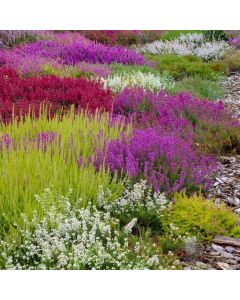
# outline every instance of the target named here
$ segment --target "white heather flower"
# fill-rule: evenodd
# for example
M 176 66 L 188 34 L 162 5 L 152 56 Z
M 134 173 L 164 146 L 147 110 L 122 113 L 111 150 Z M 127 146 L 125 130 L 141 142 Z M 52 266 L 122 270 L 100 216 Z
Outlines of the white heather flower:
M 111 75 L 106 78 L 99 78 L 99 79 L 103 84 L 105 88 L 106 88 L 110 87 L 114 92 L 119 91 L 120 91 L 126 87 L 131 87 L 138 86 L 155 91 L 160 90 L 164 90 L 167 88 L 172 88 L 174 85 L 174 81 L 169 77 L 165 75 L 157 76 L 151 73 L 143 73 L 139 71 L 135 72 L 134 71 L 130 73 Z
M 215 41 L 209 42 L 205 40 L 203 35 L 195 33 L 189 34 L 184 34 L 177 38 L 172 40 L 166 41 L 155 41 L 151 43 L 135 48 L 140 52 L 144 53 L 157 54 L 166 54 L 187 55 L 195 55 L 207 61 L 209 60 L 222 59 L 224 55 L 226 50 L 230 47 L 225 41 Z
M 131 233 L 133 228 L 137 222 L 137 218 L 133 218 L 124 228 L 124 231 L 128 233 Z
M 147 260 L 147 264 L 150 266 L 154 266 L 152 265 L 157 264 L 159 263 L 159 259 L 157 255 L 155 255 L 151 257 Z

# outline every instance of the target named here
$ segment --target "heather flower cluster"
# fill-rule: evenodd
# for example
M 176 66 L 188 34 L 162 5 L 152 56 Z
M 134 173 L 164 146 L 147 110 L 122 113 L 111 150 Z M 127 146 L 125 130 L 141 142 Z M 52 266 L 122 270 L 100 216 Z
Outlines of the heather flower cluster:
M 219 155 L 240 155 L 240 124 L 220 99 L 225 95 L 225 85 L 219 86 L 223 76 L 239 69 L 239 38 L 235 34 L 226 42 L 228 33 L 223 31 L 192 31 L 188 34 L 183 31 L 122 30 L 78 31 L 12 31 L 0 30 L 0 187 L 0 269 L 36 270 L 63 269 L 79 270 L 164 269 L 179 269 L 187 256 L 194 258 L 198 251 L 199 238 L 210 239 L 211 233 L 239 237 L 239 224 L 234 212 L 222 205 L 216 205 L 213 198 L 207 202 L 204 197 L 209 198 L 209 191 L 218 172 L 217 161 Z
M 14 70 L 2 68 L 0 70 L 0 114 L 3 121 L 8 122 L 12 117 L 13 111 L 16 116 L 28 114 L 30 109 L 37 114 L 39 112 L 43 102 L 51 108 L 51 114 L 62 108 L 68 108 L 73 104 L 76 110 L 84 109 L 88 109 L 93 112 L 97 109 L 104 109 L 110 111 L 112 106 L 113 98 L 111 91 L 109 89 L 105 90 L 100 84 L 95 81 L 89 81 L 84 78 L 72 79 L 74 78 L 59 78 L 55 76 L 37 77 L 21 78 Z
M 145 90 L 139 87 L 137 88 L 126 88 L 121 92 L 117 94 L 114 104 L 114 111 L 125 115 L 134 114 L 143 121 L 142 123 L 146 126 L 153 125 L 151 121 L 165 132 L 181 130 L 182 131 L 186 128 L 190 128 L 194 129 L 202 123 L 208 126 L 215 126 L 219 125 L 229 127 L 239 126 L 239 122 L 231 117 L 231 115 L 225 108 L 221 101 L 217 102 L 209 101 L 205 99 L 201 100 L 188 93 L 179 93 L 175 95 L 170 95 L 163 91 L 155 93 L 149 90 Z
M 23 45 L 13 51 L 13 54 L 18 56 L 19 61 L 27 56 L 31 56 L 58 59 L 63 63 L 69 65 L 74 65 L 80 62 L 93 63 L 109 64 L 115 62 L 123 64 L 131 64 L 142 65 L 145 61 L 143 55 L 139 54 L 135 50 L 127 49 L 123 47 L 119 46 L 107 46 L 101 44 L 97 44 L 93 42 L 86 42 L 74 41 L 71 43 L 64 43 L 55 39 L 56 40 L 43 40 L 37 41 L 33 43 Z
M 240 36 L 235 37 L 228 40 L 230 41 L 228 41 L 230 45 L 231 45 L 237 48 L 240 48 Z
M 222 59 L 224 55 L 227 48 L 229 47 L 227 43 L 223 41 L 215 41 L 209 42 L 205 40 L 203 34 L 185 34 L 187 35 L 182 35 L 178 38 L 168 41 L 156 41 L 152 43 L 143 45 L 143 46 L 136 48 L 142 53 L 148 53 L 157 55 L 162 54 L 190 55 L 195 55 L 207 61 L 212 60 Z
M 117 170 L 119 174 L 124 173 L 129 175 L 132 180 L 136 181 L 144 177 L 150 186 L 153 186 L 156 192 L 161 191 L 167 191 L 167 193 L 172 193 L 185 188 L 189 190 L 197 190 L 201 184 L 204 189 L 208 189 L 211 184 L 211 177 L 216 167 L 214 160 L 210 156 L 198 155 L 191 147 L 192 142 L 190 135 L 187 140 L 172 134 L 165 135 L 159 130 L 151 128 L 143 130 L 135 130 L 128 141 L 124 138 L 107 142 L 104 151 L 99 150 L 94 163 L 97 170 L 104 163 L 113 173 Z
M 31 220 L 27 219 L 25 215 L 22 216 L 26 225 L 31 225 L 32 230 L 22 228 L 18 228 L 18 233 L 21 238 L 21 244 L 15 241 L 11 244 L 5 242 L 1 242 L 1 252 L 2 257 L 1 262 L 5 269 L 25 270 L 68 269 L 74 270 L 85 269 L 89 270 L 94 269 L 118 269 L 162 269 L 162 261 L 161 254 L 155 245 L 143 244 L 141 240 L 135 241 L 132 250 L 129 246 L 132 231 L 137 222 L 137 219 L 133 219 L 121 229 L 120 225 L 120 221 L 112 216 L 110 211 L 105 212 L 100 210 L 95 206 L 89 205 L 85 208 L 78 208 L 81 202 L 81 198 L 76 201 L 75 204 L 71 204 L 71 189 L 66 196 L 59 195 L 56 191 L 47 188 L 41 196 L 36 195 L 36 200 L 41 204 L 43 215 L 42 219 L 36 212 Z M 177 259 L 172 256 L 171 263 L 171 268 L 175 269 L 180 266 Z
M 126 87 L 134 87 L 139 86 L 149 90 L 155 91 L 169 89 L 173 88 L 174 84 L 173 80 L 168 76 L 164 75 L 160 76 L 155 76 L 154 74 L 150 73 L 143 73 L 139 71 L 138 72 L 134 72 L 125 74 L 118 74 L 110 76 L 109 75 L 106 79 L 100 78 L 100 81 L 103 82 L 105 88 L 111 88 L 111 90 L 115 92 L 123 90 Z

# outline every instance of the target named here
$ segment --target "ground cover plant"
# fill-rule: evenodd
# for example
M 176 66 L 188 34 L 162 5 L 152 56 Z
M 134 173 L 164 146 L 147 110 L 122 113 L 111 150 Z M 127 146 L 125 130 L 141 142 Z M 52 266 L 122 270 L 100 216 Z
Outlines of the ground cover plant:
M 0 31 L 0 269 L 157 269 L 182 269 L 182 256 L 190 254 L 197 243 L 208 242 L 217 234 L 240 237 L 239 219 L 232 209 L 207 198 L 218 168 L 218 156 L 240 154 L 240 124 L 221 100 L 226 94 L 221 82 L 225 76 L 240 69 L 240 56 L 236 36 L 221 30 L 195 31 L 110 30 L 90 31 L 82 30 L 64 31 Z

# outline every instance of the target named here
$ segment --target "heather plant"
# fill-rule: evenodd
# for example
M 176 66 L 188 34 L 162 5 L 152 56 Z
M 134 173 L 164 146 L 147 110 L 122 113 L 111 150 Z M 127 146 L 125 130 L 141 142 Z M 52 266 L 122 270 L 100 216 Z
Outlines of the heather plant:
M 154 62 L 152 66 L 144 65 L 128 65 L 116 64 L 112 64 L 109 66 L 111 69 L 111 75 L 115 75 L 133 73 L 140 72 L 146 74 L 150 73 L 156 76 L 159 76 L 159 72 L 154 68 Z
M 19 77 L 17 73 L 11 70 L 4 68 L 0 68 L 0 102 L 3 104 L 0 108 L 0 117 L 2 121 L 7 122 L 11 120 L 13 113 L 15 116 L 26 115 L 31 110 L 38 115 L 43 102 L 50 107 L 51 114 L 62 108 L 64 110 L 69 109 L 71 105 L 74 105 L 76 110 L 87 109 L 93 112 L 98 109 L 110 111 L 112 107 L 113 99 L 112 92 L 108 89 L 104 89 L 100 84 L 95 81 L 90 81 L 84 78 L 59 78 L 55 76 L 35 77 L 23 78 Z
M 181 35 L 175 39 L 167 41 L 156 41 L 152 43 L 143 45 L 143 46 L 136 48 L 142 53 L 147 53 L 156 55 L 163 54 L 173 54 L 182 56 L 183 55 L 194 55 L 201 58 L 206 61 L 222 59 L 227 48 L 228 48 L 228 44 L 224 41 L 206 41 L 203 34 L 193 33 L 189 33 L 191 34 Z
M 203 79 L 199 77 L 189 77 L 179 81 L 177 81 L 172 89 L 168 89 L 169 92 L 175 94 L 181 92 L 190 92 L 195 96 L 200 99 L 216 100 L 221 99 L 223 98 L 225 94 L 224 89 L 220 86 L 219 82 Z
M 136 229 L 140 232 L 143 228 L 147 229 L 151 229 L 152 233 L 154 232 L 158 234 L 163 232 L 161 224 L 161 220 L 162 212 L 169 206 L 169 202 L 165 195 L 159 192 L 155 192 L 152 187 L 148 187 L 146 180 L 139 180 L 141 181 L 136 183 L 132 186 L 130 183 L 126 184 L 124 189 L 120 197 L 113 201 L 108 200 L 111 195 L 111 191 L 109 190 L 104 191 L 102 186 L 99 187 L 99 191 L 97 199 L 97 207 L 102 210 L 110 212 L 112 216 L 113 216 L 119 219 L 121 225 L 125 226 L 134 219 L 137 219 Z
M 167 73 L 175 79 L 181 79 L 187 77 L 194 77 L 198 76 L 204 79 L 215 80 L 219 80 L 223 75 L 227 73 L 228 70 L 226 65 L 223 61 L 203 62 L 200 58 L 192 56 L 180 56 L 171 54 L 157 55 L 150 55 L 145 55 L 146 59 L 150 60 L 156 63 L 156 69 L 161 73 Z
M 208 30 L 203 33 L 205 38 L 208 40 L 213 41 L 219 40 L 223 40 L 226 41 L 227 39 L 227 35 L 225 31 L 223 30 Z
M 114 62 L 124 64 L 131 64 L 142 65 L 145 61 L 143 55 L 139 54 L 135 50 L 129 49 L 119 46 L 110 46 L 96 43 L 92 42 L 85 42 L 75 41 L 69 44 L 70 43 L 65 44 L 56 40 L 50 41 L 46 41 L 42 40 L 34 43 L 24 45 L 18 48 L 17 51 L 21 56 L 30 56 L 34 55 L 42 57 L 46 57 L 50 58 L 59 59 L 65 64 L 70 65 L 74 65 L 78 63 L 83 61 L 87 63 L 94 63 L 109 64 Z
M 2 172 L 0 174 L 0 213 L 2 217 L 1 222 L 0 231 L 1 235 L 7 235 L 11 236 L 11 232 L 14 231 L 14 223 L 19 221 L 21 213 L 25 212 L 28 217 L 33 215 L 34 210 L 39 210 L 39 206 L 34 199 L 34 195 L 40 193 L 48 186 L 53 185 L 61 193 L 65 194 L 70 187 L 74 190 L 73 197 L 76 199 L 81 196 L 83 200 L 82 204 L 86 206 L 88 201 L 96 202 L 98 191 L 98 186 L 108 187 L 112 192 L 113 197 L 121 192 L 122 186 L 122 181 L 116 182 L 115 177 L 108 171 L 101 168 L 97 173 L 92 165 L 88 160 L 88 157 L 94 154 L 95 150 L 104 146 L 105 139 L 114 139 L 118 138 L 123 130 L 127 133 L 130 129 L 130 125 L 124 125 L 122 118 L 115 118 L 113 121 L 111 116 L 107 114 L 99 114 L 89 115 L 86 111 L 76 114 L 72 111 L 63 116 L 56 115 L 50 119 L 44 113 L 38 118 L 33 118 L 29 115 L 23 120 L 14 120 L 7 125 L 1 124 L 0 127 L 0 163 Z M 82 165 L 82 160 L 86 161 Z
M 61 77 L 71 77 L 75 78 L 84 77 L 91 79 L 93 76 L 105 78 L 111 74 L 111 68 L 106 65 L 100 64 L 95 64 L 79 63 L 79 64 L 72 66 L 64 65 L 60 64 L 55 67 L 47 64 L 42 66 L 40 73 L 43 75 L 51 75 Z
M 159 128 L 148 128 L 144 130 L 135 130 L 130 138 L 127 141 L 124 136 L 120 139 L 118 139 L 107 142 L 103 150 L 98 150 L 94 162 L 95 167 L 97 170 L 103 165 L 109 168 L 113 175 L 117 170 L 119 174 L 128 174 L 131 179 L 135 182 L 142 178 L 146 179 L 149 185 L 153 186 L 155 191 L 165 191 L 169 194 L 185 188 L 189 191 L 193 191 L 198 189 L 201 184 L 206 191 L 211 186 L 211 178 L 216 168 L 214 161 L 211 156 L 198 155 L 191 146 L 191 135 L 190 133 L 187 140 L 171 133 L 165 134 Z
M 233 48 L 231 48 L 227 50 L 224 57 L 224 61 L 228 67 L 229 73 L 231 72 L 235 72 L 239 70 L 240 68 L 240 50 Z
M 91 40 L 101 43 L 105 44 L 116 45 L 120 45 L 129 46 L 133 44 L 145 44 L 143 43 L 151 42 L 158 39 L 162 36 L 162 31 L 158 30 L 90 30 L 83 30 L 79 32 Z
M 162 41 L 174 40 L 175 39 L 179 38 L 179 37 L 184 35 L 185 36 L 191 34 L 202 34 L 205 32 L 202 30 L 168 30 L 164 32 L 161 38 Z
M 46 38 L 50 38 L 51 34 L 49 31 L 26 30 L 25 30 L 0 30 L 0 48 L 9 48 L 19 44 L 33 42 L 37 40 Z
M 133 124 L 135 128 L 140 128 L 157 127 L 163 133 L 173 133 L 186 139 L 191 139 L 190 133 L 192 134 L 194 145 L 200 150 L 206 153 L 214 153 L 218 154 L 231 153 L 240 153 L 240 133 L 239 122 L 232 117 L 221 101 L 216 103 L 205 99 L 200 100 L 188 93 L 179 93 L 175 95 L 170 95 L 162 91 L 155 94 L 149 90 L 145 91 L 140 88 L 131 89 L 127 88 L 116 96 L 114 104 L 114 112 L 127 115 L 133 114 Z
M 126 73 L 120 74 L 112 75 L 108 77 L 105 80 L 104 78 L 100 78 L 100 80 L 103 84 L 106 89 L 109 88 L 114 92 L 120 91 L 124 89 L 126 87 L 134 87 L 138 86 L 154 91 L 169 89 L 173 88 L 174 84 L 173 80 L 168 76 L 164 75 L 159 76 L 161 75 L 155 76 L 154 74 L 150 73 L 143 73 L 139 71 L 135 72 L 133 72 L 125 74 Z
M 25 227 L 17 227 L 17 231 L 21 241 L 1 242 L 1 255 L 0 264 L 2 269 L 35 269 L 39 270 L 52 269 L 74 269 L 78 270 L 85 269 L 89 270 L 94 269 L 164 269 L 164 268 L 173 269 L 180 268 L 179 262 L 174 256 L 170 256 L 166 259 L 157 245 L 138 238 L 131 237 L 132 230 L 138 219 L 133 219 L 121 229 L 119 220 L 111 216 L 110 212 L 104 212 L 97 209 L 96 206 L 90 204 L 85 208 L 81 208 L 81 198 L 77 199 L 73 205 L 70 199 L 72 191 L 63 196 L 51 189 L 46 189 L 42 195 L 36 195 L 36 200 L 40 203 L 43 213 L 43 217 L 36 212 L 32 219 L 28 219 L 23 213 Z
M 240 36 L 236 36 L 238 37 L 230 38 L 228 42 L 229 42 L 229 44 L 237 48 L 240 48 Z
M 164 223 L 168 226 L 169 222 L 175 226 L 179 228 L 179 233 L 183 234 L 187 232 L 190 236 L 197 236 L 201 240 L 208 240 L 213 238 L 216 234 L 236 237 L 240 237 L 239 217 L 229 208 L 223 203 L 221 204 L 215 204 L 213 200 L 209 200 L 204 199 L 201 195 L 194 195 L 189 197 L 184 193 L 180 192 L 175 194 L 174 198 L 174 202 L 170 209 L 165 211 L 166 216 L 162 218 Z

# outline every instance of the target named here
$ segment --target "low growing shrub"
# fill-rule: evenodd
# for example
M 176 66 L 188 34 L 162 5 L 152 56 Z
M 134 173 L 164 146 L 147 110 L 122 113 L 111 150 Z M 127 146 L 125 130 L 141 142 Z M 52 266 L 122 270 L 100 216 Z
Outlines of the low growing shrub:
M 38 77 L 20 78 L 17 73 L 18 72 L 4 68 L 0 68 L 0 117 L 4 122 L 8 122 L 12 117 L 13 111 L 16 116 L 27 115 L 30 109 L 37 114 L 39 113 L 42 103 L 51 107 L 52 114 L 61 108 L 68 109 L 72 105 L 74 105 L 76 110 L 84 109 L 88 108 L 89 111 L 95 111 L 96 109 L 111 110 L 113 99 L 112 93 L 109 89 L 105 89 L 98 83 L 94 81 L 89 81 L 84 78 L 72 79 L 74 78 L 59 78 L 55 76 Z
M 159 129 L 148 128 L 144 130 L 136 130 L 131 137 L 127 141 L 125 138 L 114 140 L 106 143 L 104 150 L 98 150 L 94 161 L 94 165 L 97 170 L 103 165 L 109 168 L 113 175 L 117 170 L 119 174 L 128 174 L 133 181 L 135 182 L 142 178 L 146 179 L 149 185 L 153 186 L 156 192 L 161 191 L 167 191 L 168 194 L 185 188 L 189 191 L 197 190 L 201 184 L 204 189 L 208 189 L 211 184 L 211 178 L 216 168 L 214 161 L 211 156 L 198 155 L 192 147 L 191 134 L 186 140 L 176 135 L 170 133 L 165 134 Z
M 179 262 L 174 256 L 164 257 L 157 245 L 135 237 L 131 239 L 131 233 L 138 219 L 133 219 L 121 229 L 119 219 L 111 216 L 110 212 L 104 212 L 97 209 L 95 205 L 90 205 L 85 208 L 79 208 L 81 199 L 76 199 L 75 203 L 71 204 L 69 197 L 71 192 L 64 196 L 58 194 L 57 192 L 47 188 L 41 196 L 36 196 L 36 201 L 40 202 L 43 212 L 43 216 L 36 213 L 31 221 L 23 215 L 25 225 L 28 225 L 29 230 L 23 227 L 18 227 L 17 230 L 21 241 L 1 242 L 0 248 L 1 252 L 0 259 L 0 263 L 1 269 L 22 269 L 27 270 L 31 269 L 40 270 L 52 269 L 59 270 L 63 269 L 78 270 L 100 269 L 104 270 L 143 269 L 172 269 L 180 268 Z
M 161 90 L 172 89 L 174 85 L 174 81 L 168 76 L 164 75 L 160 75 L 156 76 L 154 74 L 150 73 L 143 73 L 139 71 L 135 72 L 127 73 L 125 73 L 113 75 L 110 76 L 105 79 L 104 78 L 100 78 L 100 83 L 101 81 L 106 89 L 109 88 L 114 92 L 117 92 L 122 90 L 126 87 L 135 87 L 139 86 L 153 91 L 157 91 Z
M 203 79 L 199 77 L 189 77 L 177 82 L 176 82 L 175 86 L 171 89 L 169 89 L 170 93 L 177 94 L 175 93 L 182 92 L 190 92 L 195 96 L 200 99 L 202 99 L 206 98 L 210 100 L 215 100 L 223 98 L 225 93 L 223 87 L 222 89 L 220 85 L 218 82 L 209 80 Z
M 220 78 L 223 74 L 227 73 L 227 68 L 223 61 L 208 62 L 204 62 L 199 58 L 191 56 L 181 56 L 165 54 L 160 56 L 148 54 L 144 56 L 149 60 L 153 60 L 156 64 L 156 69 L 161 73 L 165 72 L 171 76 L 176 79 L 180 79 L 191 76 L 194 77 L 198 76 L 204 79 L 215 80 Z
M 207 240 L 211 239 L 215 235 L 224 235 L 236 237 L 240 237 L 240 233 L 239 218 L 236 214 L 234 214 L 230 208 L 227 208 L 225 204 L 215 204 L 213 200 L 208 200 L 204 199 L 201 195 L 194 195 L 189 197 L 184 193 L 180 192 L 175 194 L 174 198 L 174 202 L 172 206 L 168 212 L 165 221 L 168 225 L 170 221 L 175 227 L 176 225 L 179 229 L 179 233 L 184 234 L 188 233 L 193 236 L 196 236 L 201 239 Z

